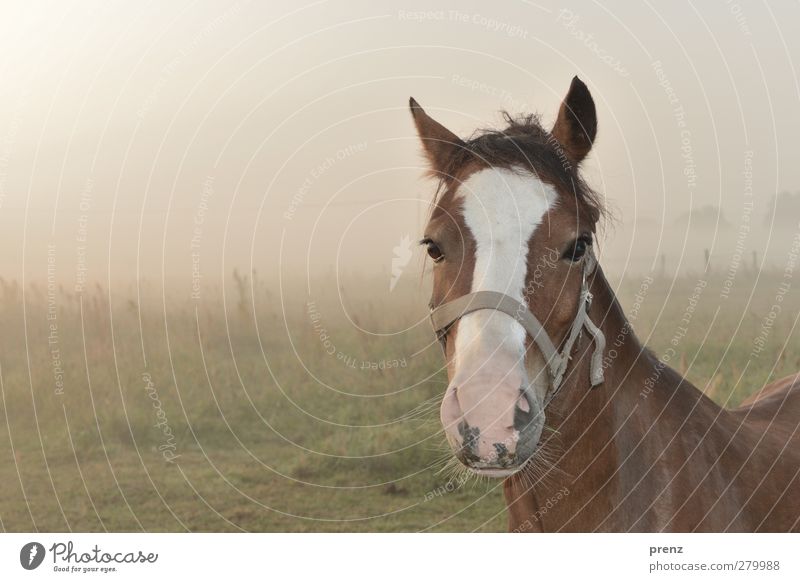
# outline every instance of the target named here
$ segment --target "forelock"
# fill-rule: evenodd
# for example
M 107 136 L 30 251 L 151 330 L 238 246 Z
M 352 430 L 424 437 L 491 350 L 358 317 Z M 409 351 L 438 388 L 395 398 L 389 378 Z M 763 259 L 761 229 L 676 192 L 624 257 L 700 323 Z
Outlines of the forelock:
M 599 196 L 581 179 L 578 166 L 569 160 L 560 144 L 541 124 L 539 116 L 530 114 L 516 117 L 502 113 L 507 126 L 503 129 L 482 129 L 475 132 L 453 158 L 441 178 L 437 194 L 457 188 L 459 182 L 465 179 L 465 174 L 487 167 L 495 167 L 528 171 L 543 181 L 553 184 L 561 196 L 573 196 L 577 204 L 588 213 L 592 221 L 596 222 L 606 213 Z

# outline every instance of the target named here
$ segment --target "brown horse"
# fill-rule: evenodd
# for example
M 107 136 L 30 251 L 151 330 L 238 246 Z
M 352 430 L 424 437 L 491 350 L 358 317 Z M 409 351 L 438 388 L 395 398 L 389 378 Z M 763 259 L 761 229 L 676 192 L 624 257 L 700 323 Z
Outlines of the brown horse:
M 604 210 L 598 198 L 581 178 L 577 167 L 591 149 L 597 126 L 594 102 L 586 86 L 576 76 L 549 133 L 535 116 L 508 120 L 508 127 L 501 131 L 484 131 L 464 141 L 427 115 L 413 98 L 409 105 L 432 172 L 441 182 L 423 241 L 434 264 L 431 309 L 444 348 L 449 382 L 440 410 L 445 433 L 458 459 L 475 473 L 503 478 L 511 531 L 800 531 L 800 374 L 766 386 L 736 410 L 722 409 L 640 344 L 592 252 L 593 235 Z M 604 350 L 604 338 L 614 341 L 614 350 Z

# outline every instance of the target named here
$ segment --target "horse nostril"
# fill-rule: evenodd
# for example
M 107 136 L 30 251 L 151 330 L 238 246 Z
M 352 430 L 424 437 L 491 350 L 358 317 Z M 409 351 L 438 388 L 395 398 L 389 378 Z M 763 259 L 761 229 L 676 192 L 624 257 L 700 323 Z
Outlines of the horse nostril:
M 452 386 L 447 389 L 441 406 L 440 413 L 441 421 L 446 429 L 453 428 L 458 428 L 458 424 L 462 421 L 463 414 L 456 395 L 456 387 Z
M 461 421 L 458 426 L 458 430 L 462 438 L 462 446 L 465 450 L 473 452 L 477 451 L 480 435 L 480 429 L 476 427 L 470 427 L 466 421 Z
M 534 403 L 531 399 L 534 397 L 527 391 L 524 391 L 519 397 L 514 412 L 514 426 L 518 431 L 523 432 L 527 430 L 531 426 L 535 424 L 537 415 L 533 412 L 535 408 Z

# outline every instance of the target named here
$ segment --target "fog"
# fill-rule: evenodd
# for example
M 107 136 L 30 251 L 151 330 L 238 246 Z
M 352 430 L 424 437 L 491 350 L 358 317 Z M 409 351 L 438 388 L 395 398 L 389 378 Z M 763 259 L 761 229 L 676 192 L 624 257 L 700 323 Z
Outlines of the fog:
M 411 277 L 422 264 L 413 243 L 420 237 L 435 185 L 423 177 L 425 169 L 406 105 L 411 94 L 440 122 L 462 136 L 502 122 L 499 111 L 538 112 L 549 126 L 574 74 L 589 85 L 598 107 L 599 135 L 584 169 L 588 182 L 605 197 L 614 217 L 600 236 L 603 261 L 611 272 L 704 269 L 705 255 L 722 270 L 732 259 L 780 266 L 799 227 L 800 203 L 790 193 L 800 190 L 798 84 L 795 63 L 800 43 L 795 31 L 800 5 L 737 1 L 648 3 L 538 2 L 428 2 L 421 4 L 378 2 L 202 2 L 144 3 L 95 1 L 76 4 L 27 2 L 5 3 L 0 11 L 0 219 L 2 278 L 32 282 L 51 278 L 78 292 L 87 285 L 128 285 L 138 279 L 165 285 L 184 295 L 255 269 L 268 284 L 300 283 L 315 277 L 386 276 L 388 287 L 393 258 L 403 264 L 396 276 Z

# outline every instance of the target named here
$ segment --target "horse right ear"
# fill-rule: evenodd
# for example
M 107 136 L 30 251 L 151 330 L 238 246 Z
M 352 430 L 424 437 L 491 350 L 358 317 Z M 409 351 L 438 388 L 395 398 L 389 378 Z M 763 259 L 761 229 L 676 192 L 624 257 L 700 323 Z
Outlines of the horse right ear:
M 589 152 L 595 139 L 597 131 L 597 121 L 595 104 L 587 87 L 576 75 L 573 79 L 567 95 L 561 104 L 556 121 L 551 133 L 564 149 L 566 154 L 575 164 L 579 164 Z
M 410 110 L 416 126 L 417 131 L 432 169 L 436 173 L 442 173 L 446 171 L 450 161 L 459 150 L 465 147 L 464 142 L 449 130 L 429 116 L 413 97 L 409 101 Z

